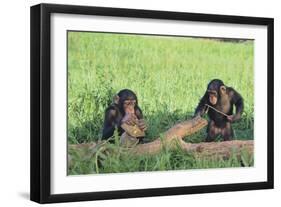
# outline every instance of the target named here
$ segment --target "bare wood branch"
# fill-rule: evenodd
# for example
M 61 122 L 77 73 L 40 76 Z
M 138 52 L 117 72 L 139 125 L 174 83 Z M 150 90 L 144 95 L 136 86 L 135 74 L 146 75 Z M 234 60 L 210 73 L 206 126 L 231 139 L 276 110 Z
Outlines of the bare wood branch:
M 143 144 L 140 144 L 133 148 L 132 147 L 132 152 L 136 154 L 153 154 L 157 153 L 161 150 L 164 145 L 171 145 L 171 141 L 181 139 L 184 137 L 190 135 L 194 133 L 202 128 L 207 125 L 207 121 L 204 119 L 200 117 L 196 117 L 194 118 L 177 124 L 171 128 L 165 133 L 164 133 L 163 137 L 159 138 L 152 142 Z
M 228 158 L 232 155 L 240 156 L 242 151 L 245 150 L 248 154 L 252 156 L 254 151 L 254 149 L 253 140 L 237 140 L 218 142 L 205 142 L 193 144 L 187 143 L 182 140 L 180 142 L 180 147 L 184 150 L 188 152 L 190 152 L 200 157 L 210 157 L 215 158 L 217 157 Z
M 182 140 L 185 137 L 194 133 L 207 125 L 207 120 L 199 117 L 194 118 L 177 124 L 170 129 L 161 136 L 152 142 L 143 144 L 139 144 L 129 149 L 134 155 L 144 155 L 149 154 L 151 155 L 159 153 L 164 147 L 174 148 L 179 147 L 185 151 L 190 152 L 200 157 L 223 157 L 227 158 L 234 153 L 238 156 L 240 156 L 242 150 L 246 150 L 252 156 L 254 147 L 253 144 L 253 140 L 236 140 L 220 142 L 213 142 L 191 143 L 187 143 Z M 87 144 L 69 145 L 69 150 L 83 150 L 87 152 L 85 153 L 92 151 L 96 147 L 96 143 L 85 143 Z

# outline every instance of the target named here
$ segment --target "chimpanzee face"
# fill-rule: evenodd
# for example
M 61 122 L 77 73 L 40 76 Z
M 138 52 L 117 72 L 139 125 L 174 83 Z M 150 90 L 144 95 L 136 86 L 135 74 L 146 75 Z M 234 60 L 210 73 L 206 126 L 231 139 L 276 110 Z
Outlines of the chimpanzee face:
M 123 104 L 123 108 L 126 114 L 127 113 L 135 113 L 136 100 L 132 99 L 128 99 L 124 101 Z
M 135 113 L 135 108 L 138 107 L 137 97 L 135 93 L 132 91 L 128 89 L 123 89 L 115 96 L 114 103 L 116 103 L 118 105 L 119 109 L 122 113 Z
M 218 95 L 217 91 L 213 90 L 208 90 L 209 98 L 209 102 L 213 105 L 215 105 L 216 104 L 218 99 Z
M 217 104 L 217 103 L 220 99 L 223 94 L 225 94 L 226 88 L 224 84 L 221 80 L 217 79 L 214 79 L 208 84 L 207 88 L 208 98 L 210 103 L 213 105 Z

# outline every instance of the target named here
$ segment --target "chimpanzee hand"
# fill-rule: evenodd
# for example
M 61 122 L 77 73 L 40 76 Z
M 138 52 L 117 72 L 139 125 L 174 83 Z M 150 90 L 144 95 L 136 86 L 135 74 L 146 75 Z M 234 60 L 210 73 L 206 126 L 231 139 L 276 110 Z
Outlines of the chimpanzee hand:
M 241 115 L 239 114 L 234 114 L 236 115 L 231 115 L 227 117 L 228 121 L 233 122 L 238 121 L 241 117 Z
M 193 115 L 192 118 L 197 118 L 197 117 L 201 118 L 201 117 L 200 113 L 197 113 Z
M 137 118 L 135 114 L 131 113 L 127 113 L 123 118 L 121 121 L 121 124 L 125 123 L 132 126 L 137 124 Z
M 227 117 L 228 121 L 230 122 L 234 122 L 236 119 L 235 115 L 230 115 L 228 116 Z
M 147 130 L 147 126 L 144 120 L 145 119 L 141 119 L 139 120 L 138 121 L 138 126 L 141 130 L 146 131 Z

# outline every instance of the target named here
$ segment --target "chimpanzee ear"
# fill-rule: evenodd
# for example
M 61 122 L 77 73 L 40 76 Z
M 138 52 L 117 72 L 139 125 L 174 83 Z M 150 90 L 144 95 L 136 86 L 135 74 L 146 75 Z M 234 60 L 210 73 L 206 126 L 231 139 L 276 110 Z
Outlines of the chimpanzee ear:
M 223 84 L 221 87 L 220 85 L 220 92 L 221 94 L 225 94 L 226 92 L 226 88 Z
M 115 95 L 113 99 L 113 102 L 118 105 L 119 104 L 119 100 L 121 98 L 117 95 Z

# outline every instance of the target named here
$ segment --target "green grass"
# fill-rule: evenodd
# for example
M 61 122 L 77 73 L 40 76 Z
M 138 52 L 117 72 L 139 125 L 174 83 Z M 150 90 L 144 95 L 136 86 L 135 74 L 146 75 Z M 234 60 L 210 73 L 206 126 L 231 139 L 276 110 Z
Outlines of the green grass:
M 190 119 L 199 100 L 206 90 L 206 86 L 211 79 L 218 78 L 223 80 L 225 84 L 234 88 L 244 97 L 245 109 L 241 120 L 233 125 L 236 137 L 240 139 L 253 139 L 254 110 L 253 52 L 254 48 L 253 41 L 236 42 L 226 42 L 209 39 L 131 35 L 118 34 L 69 32 L 68 37 L 68 143 L 72 144 L 96 141 L 101 137 L 101 133 L 105 108 L 111 103 L 114 95 L 121 89 L 128 88 L 136 92 L 142 110 L 149 128 L 147 132 L 147 140 L 153 140 L 176 123 L 185 120 Z M 119 152 L 120 156 L 106 156 L 101 169 L 97 169 L 99 173 L 112 172 L 144 171 L 223 167 L 241 166 L 241 161 L 225 160 L 199 160 L 183 152 L 178 150 L 165 152 L 154 156 L 143 156 L 135 157 L 127 156 L 125 152 Z M 78 155 L 75 156 L 75 167 L 70 168 L 69 173 L 74 174 L 97 173 L 93 158 L 86 160 Z M 194 135 L 184 138 L 190 142 L 202 142 L 206 136 L 205 128 Z

